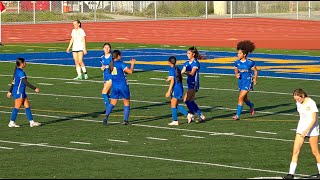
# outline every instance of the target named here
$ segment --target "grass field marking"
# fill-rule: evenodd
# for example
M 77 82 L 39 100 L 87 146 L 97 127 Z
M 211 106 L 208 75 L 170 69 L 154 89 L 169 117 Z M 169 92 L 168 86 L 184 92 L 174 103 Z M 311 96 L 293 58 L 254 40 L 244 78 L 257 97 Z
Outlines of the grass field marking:
M 71 84 L 83 84 L 80 82 L 66 82 L 64 83 Z
M 270 134 L 276 135 L 278 133 L 270 132 L 260 131 L 256 131 L 257 133 Z
M 33 146 L 30 144 L 21 144 L 20 146 L 24 147 L 29 146 Z M 38 143 L 41 144 L 48 145 L 48 143 Z
M 208 135 L 232 135 L 236 134 L 232 132 L 230 133 L 214 133 Z
M 89 145 L 92 143 L 84 142 L 80 142 L 74 141 L 70 141 L 70 143 L 76 144 Z
M 202 139 L 206 137 L 198 136 L 194 136 L 186 135 L 182 135 L 180 136 L 191 138 Z
M 128 141 L 120 140 L 112 139 L 108 139 L 108 141 L 117 142 L 128 143 Z
M 4 149 L 11 150 L 15 148 L 7 147 L 0 146 L 0 149 Z
M 164 81 L 167 79 L 159 78 L 150 78 L 151 80 Z
M 150 137 L 145 137 L 148 139 L 156 140 L 165 141 L 169 139 L 160 138 Z
M 52 86 L 54 84 L 46 83 L 38 83 L 36 84 L 48 86 Z
M 215 163 L 206 162 L 202 162 L 186 160 L 174 159 L 158 157 L 150 156 L 137 155 L 120 153 L 116 153 L 112 152 L 95 150 L 90 149 L 72 148 L 73 147 L 56 146 L 52 145 L 36 144 L 19 142 L 2 140 L 0 138 L 0 142 L 12 144 L 30 144 L 37 147 L 43 147 L 55 149 L 60 149 L 76 151 L 86 152 L 104 154 L 119 156 L 128 157 L 157 160 L 173 162 L 177 162 L 191 164 L 204 165 L 209 166 L 213 166 L 227 168 L 244 170 L 253 171 L 263 172 L 281 174 L 287 174 L 287 172 L 278 171 L 274 170 L 270 170 L 262 169 L 247 167 L 236 166 L 219 164 Z M 309 177 L 309 175 L 301 174 L 295 174 L 299 176 Z

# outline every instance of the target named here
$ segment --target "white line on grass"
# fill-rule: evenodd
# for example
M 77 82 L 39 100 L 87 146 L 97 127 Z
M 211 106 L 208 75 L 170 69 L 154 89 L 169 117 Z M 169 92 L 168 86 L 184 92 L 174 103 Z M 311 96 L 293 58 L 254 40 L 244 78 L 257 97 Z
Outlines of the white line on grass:
M 128 141 L 119 140 L 113 139 L 108 139 L 108 141 L 117 142 L 128 143 Z
M 19 146 L 30 146 L 30 144 L 22 144 Z M 40 144 L 47 145 L 49 143 L 38 143 Z
M 261 131 L 256 131 L 257 133 L 270 134 L 274 134 L 274 135 L 278 133 L 269 132 Z
M 184 135 L 180 135 L 184 137 L 195 138 L 199 139 L 206 138 L 201 136 L 196 136 Z
M 84 142 L 80 142 L 74 141 L 70 141 L 70 143 L 77 144 L 90 145 L 92 143 Z
M 10 150 L 15 148 L 5 147 L 0 146 L 0 149 L 7 149 Z
M 174 162 L 178 162 L 182 163 L 193 164 L 211 166 L 228 168 L 244 170 L 252 171 L 265 172 L 269 173 L 286 174 L 287 172 L 271 170 L 254 168 L 237 166 L 219 164 L 215 163 L 207 162 L 202 162 L 185 160 L 175 159 L 166 158 L 149 156 L 137 155 L 130 154 L 118 153 L 103 151 L 88 149 L 74 148 L 70 147 L 58 146 L 50 145 L 36 144 L 28 143 L 16 142 L 12 141 L 0 140 L 0 142 L 14 144 L 29 144 L 38 147 L 44 147 L 57 149 L 61 149 L 86 152 L 87 152 L 112 155 L 118 156 L 129 157 L 138 158 L 149 159 L 165 161 Z M 308 177 L 310 175 L 300 174 L 296 174 L 296 175 Z
M 83 84 L 80 82 L 66 82 L 64 83 L 71 84 Z
M 156 140 L 165 141 L 169 139 L 158 138 L 152 137 L 145 137 L 148 139 Z
M 166 79 L 160 78 L 150 78 L 151 80 L 155 80 L 164 81 Z
M 36 83 L 40 85 L 45 85 L 50 86 L 54 84 L 46 83 Z

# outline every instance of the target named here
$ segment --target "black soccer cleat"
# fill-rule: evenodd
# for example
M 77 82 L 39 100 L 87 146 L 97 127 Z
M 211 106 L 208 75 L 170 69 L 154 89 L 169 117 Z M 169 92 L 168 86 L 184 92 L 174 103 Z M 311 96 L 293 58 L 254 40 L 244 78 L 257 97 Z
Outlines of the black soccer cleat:
M 294 179 L 294 175 L 290 174 L 285 175 L 287 176 L 282 177 L 282 179 Z
M 128 121 L 124 121 L 120 124 L 125 125 L 130 125 Z

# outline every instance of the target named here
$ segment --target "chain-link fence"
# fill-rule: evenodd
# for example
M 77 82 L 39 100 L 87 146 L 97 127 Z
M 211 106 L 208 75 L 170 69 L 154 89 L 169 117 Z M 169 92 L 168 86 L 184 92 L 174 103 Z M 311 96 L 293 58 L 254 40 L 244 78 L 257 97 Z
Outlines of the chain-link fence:
M 84 21 L 107 21 L 155 19 L 156 20 L 162 19 L 211 18 L 226 18 L 249 17 L 264 17 L 294 19 L 301 19 L 320 20 L 320 1 L 2 1 L 8 10 L 2 14 L 2 23 L 6 24 L 13 23 L 42 23 L 69 22 L 76 19 Z

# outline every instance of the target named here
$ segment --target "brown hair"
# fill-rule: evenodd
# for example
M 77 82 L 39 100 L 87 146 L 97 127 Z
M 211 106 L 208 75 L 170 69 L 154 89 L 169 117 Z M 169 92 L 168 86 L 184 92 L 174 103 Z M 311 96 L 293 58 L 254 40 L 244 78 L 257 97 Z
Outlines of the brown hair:
M 294 89 L 293 96 L 298 96 L 303 98 L 308 97 L 307 93 L 302 90 L 302 89 L 299 88 L 295 90 Z

